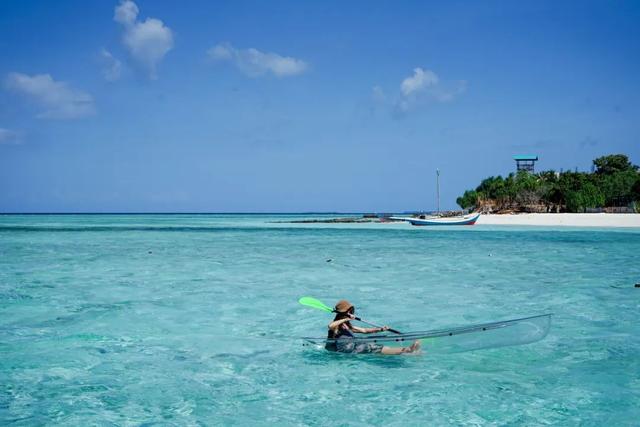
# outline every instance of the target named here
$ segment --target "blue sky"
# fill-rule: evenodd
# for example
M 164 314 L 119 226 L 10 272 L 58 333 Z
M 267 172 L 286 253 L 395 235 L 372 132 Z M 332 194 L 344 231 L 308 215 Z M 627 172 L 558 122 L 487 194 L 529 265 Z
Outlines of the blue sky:
M 640 2 L 454 2 L 317 2 L 101 1 L 71 1 L 0 2 L 0 212 L 196 212 L 397 211 L 436 208 L 435 169 L 440 168 L 442 208 L 455 208 L 455 198 L 487 176 L 510 173 L 515 167 L 512 154 L 539 154 L 538 169 L 590 169 L 591 160 L 603 154 L 624 153 L 640 164 Z

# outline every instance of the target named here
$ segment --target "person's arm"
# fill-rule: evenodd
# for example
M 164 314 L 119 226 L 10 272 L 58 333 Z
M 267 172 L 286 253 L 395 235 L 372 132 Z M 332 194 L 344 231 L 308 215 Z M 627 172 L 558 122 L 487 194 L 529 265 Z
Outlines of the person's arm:
M 332 322 L 328 325 L 328 329 L 335 330 L 341 325 L 348 322 L 353 319 L 347 318 L 343 318 L 345 319 L 342 319 Z
M 369 328 L 362 328 L 354 326 L 352 326 L 351 329 L 352 332 L 361 333 L 365 334 L 382 332 L 388 330 L 389 328 L 388 326 Z

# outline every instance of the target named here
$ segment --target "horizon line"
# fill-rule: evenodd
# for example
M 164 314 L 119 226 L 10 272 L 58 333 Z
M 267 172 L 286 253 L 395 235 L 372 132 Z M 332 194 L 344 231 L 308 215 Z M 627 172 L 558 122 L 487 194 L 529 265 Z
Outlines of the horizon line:
M 298 215 L 304 214 L 305 215 L 319 214 L 326 215 L 362 215 L 366 214 L 411 213 L 424 213 L 435 212 L 435 210 L 405 210 L 403 211 L 354 211 L 350 212 L 346 211 L 306 211 L 292 212 L 276 211 L 252 212 L 248 211 L 228 212 L 223 212 L 219 211 L 215 212 L 176 212 L 169 211 L 165 212 L 161 211 L 147 212 L 122 212 L 118 211 L 110 212 L 84 212 L 80 211 L 76 212 L 0 212 L 0 215 L 289 215 L 293 214 Z

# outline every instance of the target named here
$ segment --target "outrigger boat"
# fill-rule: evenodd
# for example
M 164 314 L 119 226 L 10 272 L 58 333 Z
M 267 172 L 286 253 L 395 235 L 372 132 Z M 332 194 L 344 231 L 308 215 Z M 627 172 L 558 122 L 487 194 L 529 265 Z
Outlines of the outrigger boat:
M 474 225 L 480 216 L 480 213 L 472 213 L 467 215 L 451 217 L 437 217 L 437 216 L 425 218 L 403 217 L 392 217 L 390 219 L 406 221 L 415 226 L 423 226 L 446 225 Z
M 438 215 L 429 217 L 422 215 L 418 217 L 390 217 L 390 219 L 395 220 L 406 221 L 415 226 L 453 225 L 474 225 L 480 216 L 480 213 L 471 213 L 466 215 L 450 217 L 440 217 L 440 189 L 439 180 L 440 172 L 438 168 L 436 171 L 437 181 L 437 211 Z

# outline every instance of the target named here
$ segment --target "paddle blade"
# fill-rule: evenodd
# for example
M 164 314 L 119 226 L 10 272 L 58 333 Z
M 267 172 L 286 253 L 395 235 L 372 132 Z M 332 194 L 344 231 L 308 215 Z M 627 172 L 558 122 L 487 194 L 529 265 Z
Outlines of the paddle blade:
M 333 312 L 333 309 L 325 305 L 325 304 L 318 300 L 314 298 L 310 297 L 301 297 L 298 302 L 303 305 L 321 310 L 328 312 Z

